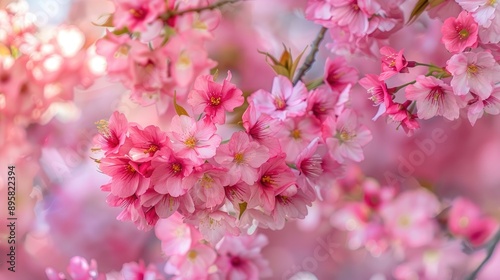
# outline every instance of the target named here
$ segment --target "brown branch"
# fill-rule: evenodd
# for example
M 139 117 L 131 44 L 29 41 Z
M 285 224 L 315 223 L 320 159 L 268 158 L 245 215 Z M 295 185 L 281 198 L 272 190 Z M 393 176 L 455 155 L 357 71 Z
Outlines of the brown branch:
M 299 71 L 293 81 L 294 86 L 299 81 L 300 81 L 305 74 L 312 66 L 315 61 L 315 56 L 316 54 L 319 50 L 319 46 L 324 37 L 325 34 L 328 28 L 322 27 L 312 44 L 312 48 L 306 59 L 304 63 L 299 70 Z
M 475 280 L 481 270 L 491 258 L 494 252 L 496 247 L 498 244 L 500 240 L 500 229 L 493 238 L 488 244 L 487 249 L 486 247 L 487 253 L 487 254 L 485 258 L 481 263 L 466 279 L 469 280 Z
M 190 8 L 188 9 L 177 11 L 169 11 L 161 15 L 160 18 L 163 20 L 167 20 L 172 17 L 177 16 L 181 16 L 188 13 L 199 12 L 201 12 L 207 10 L 213 10 L 223 6 L 227 4 L 232 4 L 238 2 L 242 0 L 223 0 L 218 2 L 217 2 L 207 6 L 201 7 Z

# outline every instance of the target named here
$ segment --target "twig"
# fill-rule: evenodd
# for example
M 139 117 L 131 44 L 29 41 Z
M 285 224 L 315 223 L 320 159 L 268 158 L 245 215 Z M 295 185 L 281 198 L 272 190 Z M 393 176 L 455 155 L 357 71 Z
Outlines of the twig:
M 496 247 L 500 240 L 500 229 L 489 243 L 486 249 L 487 249 L 487 254 L 485 258 L 481 263 L 466 279 L 467 280 L 475 280 L 477 277 L 479 273 L 484 266 L 489 261 L 492 256 L 494 252 Z
M 242 0 L 224 0 L 217 2 L 207 6 L 201 7 L 190 8 L 188 9 L 177 11 L 169 11 L 161 15 L 161 19 L 166 20 L 174 16 L 181 16 L 188 13 L 205 11 L 206 10 L 213 10 L 223 6 L 227 4 L 232 4 L 240 1 Z
M 304 63 L 299 70 L 299 71 L 293 81 L 294 86 L 298 81 L 300 81 L 305 74 L 312 66 L 315 60 L 315 56 L 319 49 L 319 45 L 323 39 L 325 34 L 328 28 L 322 27 L 316 38 L 312 44 L 312 48 L 306 59 Z

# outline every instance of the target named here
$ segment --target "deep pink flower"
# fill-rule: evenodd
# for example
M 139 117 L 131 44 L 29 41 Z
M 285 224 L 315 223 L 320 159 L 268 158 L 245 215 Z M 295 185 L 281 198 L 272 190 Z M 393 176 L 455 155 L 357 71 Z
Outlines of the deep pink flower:
M 155 191 L 161 194 L 169 194 L 175 198 L 184 194 L 192 187 L 187 180 L 183 180 L 189 175 L 190 175 L 193 169 L 194 163 L 187 159 L 184 159 L 177 156 L 169 148 L 164 148 L 158 152 L 158 156 L 153 160 L 151 165 L 153 169 L 153 172 L 151 176 L 151 181 Z
M 133 161 L 129 158 L 125 157 L 118 157 L 114 158 L 103 158 L 100 163 L 99 168 L 102 172 L 112 177 L 111 186 L 111 193 L 122 198 L 130 197 L 134 194 L 141 195 L 149 188 L 150 180 L 144 176 L 148 173 L 150 165 L 149 161 L 142 163 Z
M 458 119 L 460 108 L 462 102 L 458 102 L 458 97 L 454 95 L 452 87 L 442 81 L 431 76 L 428 77 L 421 75 L 416 78 L 416 83 L 413 84 L 406 87 L 406 99 L 416 101 L 417 111 L 418 117 L 421 119 L 428 119 L 437 116 L 442 116 L 450 120 Z
M 207 159 L 211 158 L 216 154 L 216 150 L 221 141 L 221 137 L 215 134 L 217 129 L 213 123 L 207 118 L 197 121 L 190 117 L 183 115 L 179 116 L 175 115 L 172 119 L 168 134 L 172 142 L 171 147 L 177 156 L 188 159 L 193 162 L 199 165 L 203 163 Z
M 447 50 L 453 53 L 458 53 L 462 52 L 467 48 L 473 48 L 477 47 L 478 41 L 478 26 L 471 15 L 467 11 L 462 11 L 457 18 L 449 18 L 445 20 L 441 29 L 442 35 L 443 33 L 442 42 L 444 43 Z
M 99 134 L 96 140 L 99 145 L 99 148 L 105 152 L 105 155 L 117 154 L 122 145 L 124 144 L 127 137 L 128 130 L 129 124 L 124 114 L 115 111 L 110 117 L 109 121 L 103 120 L 96 122 Z
M 408 136 L 411 136 L 416 130 L 420 128 L 420 126 L 417 120 L 418 119 L 416 115 L 409 112 L 408 107 L 412 101 L 408 100 L 402 104 L 398 103 L 394 103 L 387 108 L 386 112 L 390 119 L 395 122 L 400 124 L 403 128 Z
M 139 128 L 139 127 L 135 125 L 130 127 L 129 131 L 130 131 L 129 135 L 130 145 L 131 147 L 128 153 L 133 160 L 138 161 L 151 160 L 155 156 L 156 152 L 169 145 L 169 140 L 165 132 L 161 131 L 159 127 L 151 125 L 143 129 Z
M 354 85 L 358 79 L 358 71 L 354 68 L 348 66 L 347 62 L 344 57 L 339 56 L 332 60 L 329 58 L 327 58 L 324 71 L 324 79 L 325 83 L 329 85 L 332 90 L 338 92 L 342 92 L 348 84 Z
M 323 124 L 323 138 L 327 146 L 332 157 L 342 164 L 347 158 L 357 162 L 362 161 L 364 158 L 362 147 L 369 143 L 372 139 L 371 133 L 364 125 L 358 124 L 357 117 L 353 111 L 347 108 L 336 120 L 332 118 L 327 119 Z
M 382 65 L 382 72 L 379 77 L 379 80 L 383 81 L 399 73 L 407 73 L 409 72 L 408 68 L 409 64 L 403 54 L 404 50 L 396 51 L 390 47 L 384 45 L 380 50 Z
M 146 31 L 148 25 L 154 22 L 162 13 L 166 11 L 166 2 L 163 0 L 114 0 L 116 9 L 113 15 L 113 22 L 115 27 L 120 29 L 126 27 L 132 32 L 139 31 Z
M 120 272 L 124 280 L 163 280 L 165 279 L 162 274 L 158 270 L 155 265 L 151 264 L 146 266 L 142 260 L 138 262 L 140 263 L 132 262 L 123 264 L 122 268 Z
M 377 76 L 372 74 L 367 74 L 364 78 L 360 79 L 359 84 L 367 90 L 368 94 L 371 94 L 369 99 L 373 102 L 375 106 L 380 106 L 379 111 L 373 119 L 374 121 L 381 115 L 385 113 L 387 109 L 393 104 L 392 98 L 393 94 L 387 87 L 386 83 Z
M 311 94 L 307 99 L 307 111 L 317 119 L 322 122 L 326 120 L 326 118 L 335 116 L 335 114 L 342 110 L 349 97 L 351 85 L 349 84 L 345 86 L 342 92 L 336 92 L 332 91 L 330 87 L 325 85 L 320 86 L 309 93 Z
M 189 93 L 187 102 L 192 106 L 194 113 L 198 114 L 204 112 L 214 123 L 221 124 L 225 123 L 225 112 L 232 112 L 237 107 L 243 104 L 244 100 L 241 90 L 237 88 L 234 84 L 230 83 L 231 78 L 231 74 L 228 70 L 228 75 L 221 85 L 213 81 L 213 77 L 209 75 L 204 75 L 197 78 L 195 82 L 194 89 Z
M 250 185 L 254 183 L 258 178 L 258 173 L 257 169 L 265 162 L 269 159 L 268 149 L 254 141 L 251 141 L 248 135 L 244 132 L 235 132 L 232 136 L 228 143 L 220 146 L 217 151 L 217 153 L 214 158 L 217 163 L 228 169 L 229 185 L 234 185 L 240 180 L 241 180 Z
M 448 60 L 446 69 L 452 74 L 453 78 L 451 84 L 456 95 L 466 95 L 470 91 L 478 96 L 483 100 L 489 97 L 492 91 L 494 84 L 500 81 L 500 77 L 498 74 L 500 70 L 500 66 L 495 60 L 491 53 L 487 52 L 482 52 L 476 53 L 468 52 L 464 53 L 456 54 Z
M 243 125 L 248 135 L 251 139 L 256 141 L 260 144 L 268 148 L 270 157 L 274 156 L 281 152 L 281 147 L 279 141 L 275 136 L 277 132 L 281 129 L 282 123 L 280 120 L 273 118 L 267 114 L 258 112 L 255 107 L 254 103 L 250 103 L 244 113 L 242 117 Z
M 307 105 L 306 101 L 308 94 L 307 88 L 300 80 L 294 87 L 288 78 L 280 75 L 275 77 L 273 81 L 272 92 L 270 93 L 264 90 L 259 90 L 253 93 L 248 99 L 248 103 L 254 103 L 258 111 L 279 119 L 283 120 L 288 117 L 292 117 L 304 115 Z

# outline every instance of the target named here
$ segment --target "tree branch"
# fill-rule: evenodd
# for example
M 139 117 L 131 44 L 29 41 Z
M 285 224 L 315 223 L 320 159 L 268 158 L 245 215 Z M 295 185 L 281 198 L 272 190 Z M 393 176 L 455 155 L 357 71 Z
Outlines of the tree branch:
M 160 16 L 162 20 L 167 20 L 172 17 L 175 16 L 181 16 L 188 13 L 197 12 L 201 12 L 207 10 L 213 10 L 223 6 L 227 4 L 232 4 L 240 1 L 242 0 L 223 0 L 218 2 L 217 2 L 207 6 L 201 7 L 190 8 L 188 9 L 177 11 L 169 11 L 165 13 Z
M 485 266 L 492 256 L 494 252 L 496 247 L 498 244 L 500 240 L 500 229 L 493 238 L 488 244 L 487 249 L 486 247 L 487 253 L 487 254 L 485 258 L 481 263 L 466 279 L 467 280 L 475 280 L 477 277 L 482 268 Z
M 299 70 L 299 71 L 293 81 L 294 86 L 298 81 L 300 81 L 305 74 L 312 66 L 315 60 L 315 56 L 319 49 L 319 45 L 323 39 L 325 34 L 328 28 L 322 27 L 316 38 L 313 42 L 312 44 L 312 48 L 306 59 L 304 63 Z

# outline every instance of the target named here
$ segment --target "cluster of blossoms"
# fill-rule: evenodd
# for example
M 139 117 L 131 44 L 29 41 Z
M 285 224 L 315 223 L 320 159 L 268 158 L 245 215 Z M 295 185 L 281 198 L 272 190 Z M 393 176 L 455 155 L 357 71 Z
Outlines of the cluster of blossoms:
M 58 113 L 58 109 L 72 103 L 74 87 L 79 86 L 87 87 L 91 85 L 96 77 L 101 75 L 103 70 L 99 68 L 100 59 L 87 44 L 83 33 L 77 28 L 73 26 L 59 26 L 43 32 L 37 27 L 33 19 L 35 15 L 29 14 L 27 4 L 22 1 L 10 3 L 5 9 L 0 10 L 0 23 L 2 27 L 0 31 L 0 130 L 2 135 L 9 135 L 0 141 L 5 141 L 9 138 L 18 144 L 25 140 L 24 129 L 34 123 L 45 123 Z M 1 142 L 3 147 L 11 145 L 7 142 Z
M 107 60 L 107 74 L 111 80 L 120 82 L 131 90 L 131 99 L 138 104 L 145 106 L 156 104 L 160 114 L 166 111 L 170 98 L 176 93 L 178 99 L 184 101 L 188 92 L 197 76 L 208 73 L 217 64 L 209 58 L 204 47 L 205 43 L 213 38 L 212 32 L 220 22 L 220 11 L 210 6 L 212 1 L 172 1 L 156 0 L 152 1 L 144 0 L 114 0 L 115 11 L 103 26 L 113 27 L 113 31 L 107 31 L 105 37 L 97 41 L 96 45 L 98 54 L 102 55 Z
M 391 253 L 401 256 L 400 261 L 394 268 L 392 273 L 395 279 L 451 279 L 453 275 L 465 275 L 470 268 L 466 267 L 467 256 L 475 249 L 481 248 L 488 243 L 499 229 L 499 222 L 485 214 L 472 202 L 465 198 L 457 197 L 451 200 L 440 202 L 435 194 L 423 187 L 403 188 L 395 186 L 384 186 L 374 179 L 365 177 L 359 172 L 351 172 L 349 176 L 337 181 L 334 187 L 324 193 L 325 201 L 330 207 L 324 207 L 324 214 L 330 217 L 331 224 L 334 228 L 347 232 L 347 246 L 352 250 L 363 248 L 375 256 Z
M 360 0 L 308 0 L 307 4 L 306 13 L 307 19 L 323 26 L 328 29 L 333 41 L 330 45 L 331 50 L 336 53 L 360 53 L 373 56 L 381 43 L 385 42 L 391 35 L 401 29 L 404 24 L 404 17 L 401 5 L 405 0 L 376 1 Z

